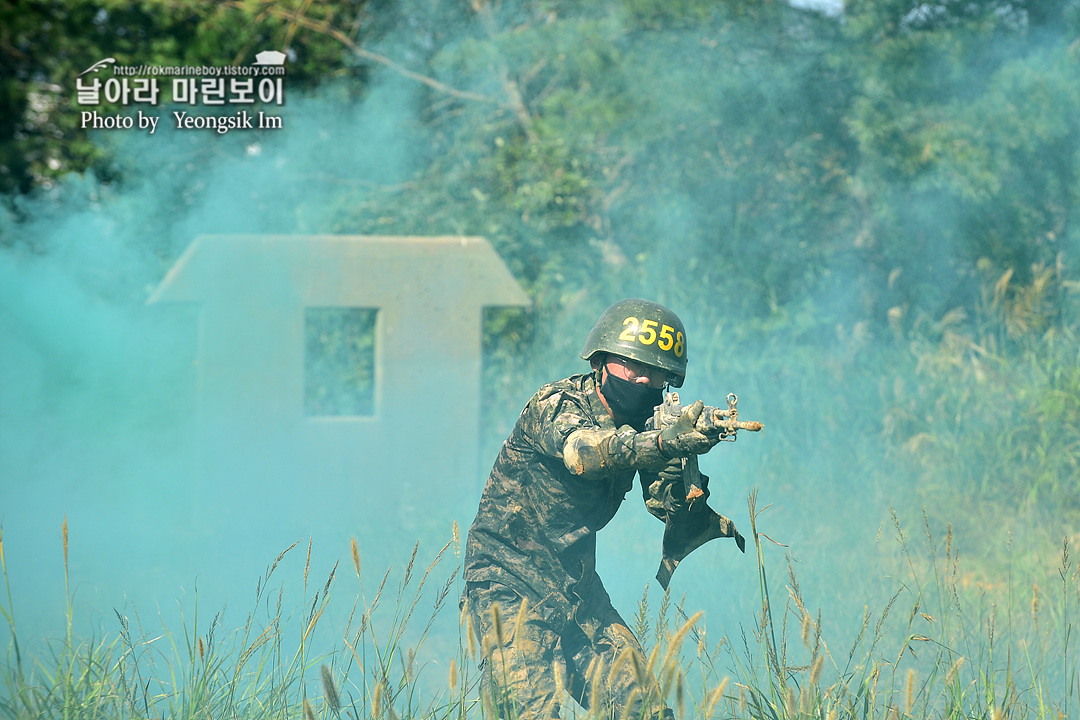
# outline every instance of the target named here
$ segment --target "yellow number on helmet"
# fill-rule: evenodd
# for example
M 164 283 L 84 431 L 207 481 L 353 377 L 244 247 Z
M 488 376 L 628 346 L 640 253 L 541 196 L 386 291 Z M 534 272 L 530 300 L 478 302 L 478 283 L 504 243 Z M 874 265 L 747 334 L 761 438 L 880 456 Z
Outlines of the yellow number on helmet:
M 642 321 L 638 339 L 643 345 L 649 345 L 656 341 L 657 334 L 655 329 L 658 325 L 658 321 L 646 319 Z
M 688 350 L 684 326 L 678 316 L 670 309 L 656 302 L 640 298 L 627 298 L 614 303 L 603 312 L 586 338 L 580 355 L 582 359 L 592 362 L 598 353 L 615 354 L 666 371 L 670 377 L 672 386 L 680 387 L 686 374 Z
M 658 347 L 664 351 L 668 351 L 672 349 L 674 342 L 674 338 L 672 334 L 674 330 L 671 326 L 665 324 L 661 326 L 661 329 L 659 335 Z

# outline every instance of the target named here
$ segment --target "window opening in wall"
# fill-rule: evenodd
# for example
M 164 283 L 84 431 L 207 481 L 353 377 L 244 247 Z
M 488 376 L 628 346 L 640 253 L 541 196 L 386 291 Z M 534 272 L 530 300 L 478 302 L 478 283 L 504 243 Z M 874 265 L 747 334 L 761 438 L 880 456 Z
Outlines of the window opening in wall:
M 304 415 L 310 417 L 371 416 L 375 414 L 375 333 L 377 309 L 349 307 L 307 307 L 305 311 L 304 396 Z

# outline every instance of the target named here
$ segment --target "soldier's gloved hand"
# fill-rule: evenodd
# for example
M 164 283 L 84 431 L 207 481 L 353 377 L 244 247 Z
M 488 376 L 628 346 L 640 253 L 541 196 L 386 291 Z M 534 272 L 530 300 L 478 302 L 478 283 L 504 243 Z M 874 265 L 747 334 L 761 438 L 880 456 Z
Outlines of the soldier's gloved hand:
M 683 478 L 683 458 L 679 457 L 675 457 L 668 460 L 662 468 L 657 473 L 660 480 L 669 485 L 677 482 L 681 483 Z
M 696 426 L 704 408 L 704 403 L 699 400 L 689 406 L 684 408 L 678 420 L 672 425 L 662 430 L 660 434 L 660 452 L 667 457 L 687 457 L 708 452 L 715 443 L 709 439 L 706 435 L 698 430 Z
M 717 443 L 723 438 L 733 435 L 735 431 L 731 429 L 723 427 L 724 418 L 716 416 L 720 409 L 706 405 L 696 424 L 696 429 L 708 437 L 713 444 Z

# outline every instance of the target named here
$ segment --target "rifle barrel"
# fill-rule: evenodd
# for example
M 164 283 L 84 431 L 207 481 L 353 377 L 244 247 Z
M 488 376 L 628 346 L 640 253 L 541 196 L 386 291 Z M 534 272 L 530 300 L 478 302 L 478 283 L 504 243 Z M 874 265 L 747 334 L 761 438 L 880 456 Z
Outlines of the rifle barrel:
M 717 423 L 719 427 L 730 429 L 751 431 L 756 432 L 763 430 L 763 424 L 756 421 L 734 421 L 726 419 Z

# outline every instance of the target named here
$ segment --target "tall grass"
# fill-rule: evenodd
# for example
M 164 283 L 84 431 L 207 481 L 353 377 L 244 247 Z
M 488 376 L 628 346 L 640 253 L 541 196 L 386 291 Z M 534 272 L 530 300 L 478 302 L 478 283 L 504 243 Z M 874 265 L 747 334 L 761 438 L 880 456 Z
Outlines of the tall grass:
M 417 544 L 386 614 L 382 609 L 391 570 L 387 570 L 371 596 L 361 580 L 359 550 L 353 540 L 352 555 L 357 584 L 352 609 L 341 633 L 337 648 L 324 652 L 313 652 L 313 639 L 338 580 L 337 564 L 322 583 L 311 584 L 311 541 L 303 569 L 303 600 L 299 616 L 282 610 L 285 582 L 274 585 L 279 564 L 299 543 L 282 550 L 257 581 L 253 609 L 240 629 L 223 629 L 220 612 L 206 623 L 197 600 L 189 614 L 181 608 L 177 632 L 164 622 L 158 628 L 148 629 L 134 610 L 131 616 L 115 612 L 119 631 L 112 637 L 80 639 L 71 634 L 75 609 L 67 589 L 66 635 L 50 645 L 45 658 L 29 659 L 21 649 L 0 529 L 0 560 L 7 595 L 0 611 L 10 630 L 9 648 L 0 668 L 0 718 L 77 720 L 166 718 L 180 720 L 335 718 L 465 718 L 476 683 L 470 662 L 452 661 L 450 689 L 420 697 L 416 656 L 434 621 L 455 589 L 456 567 L 444 583 L 434 590 L 430 614 L 413 646 L 406 646 L 407 630 L 427 592 L 434 570 L 445 562 L 446 551 L 457 542 L 456 526 L 453 540 L 441 549 L 422 574 L 416 572 Z M 64 524 L 64 574 L 68 585 L 66 520 Z
M 883 467 L 917 494 L 932 517 L 942 524 L 950 520 L 972 544 L 985 547 L 1000 517 L 1037 519 L 1038 525 L 1075 523 L 1080 514 L 1080 484 L 1080 342 L 1080 285 L 1070 280 L 1060 258 L 1055 266 L 1032 266 L 1028 284 L 1017 283 L 1012 268 L 1001 271 L 987 261 L 979 265 L 985 276 L 973 316 L 959 307 L 936 319 L 919 316 L 903 336 L 907 344 L 902 356 L 910 370 L 898 372 L 891 388 L 883 383 L 881 390 L 885 399 L 883 431 L 888 450 Z M 945 519 L 940 511 L 959 507 L 965 511 Z
M 1075 636 L 1080 580 L 1067 538 L 1063 541 L 1056 575 L 1029 596 L 1007 578 L 994 589 L 968 587 L 950 529 L 939 539 L 924 521 L 922 543 L 914 544 L 895 513 L 892 517 L 897 562 L 890 593 L 876 610 L 868 608 L 852 621 L 851 638 L 826 638 L 822 631 L 825 608 L 813 611 L 789 562 L 785 572 L 771 566 L 781 547 L 761 530 L 756 491 L 747 498 L 758 570 L 760 609 L 734 632 L 709 633 L 702 612 L 691 613 L 666 592 L 653 610 L 647 586 L 631 623 L 645 651 L 639 691 L 659 697 L 681 718 L 753 718 L 763 720 L 888 720 L 906 718 L 1057 720 L 1076 717 L 1080 679 Z M 69 591 L 65 632 L 44 658 L 27 658 L 20 644 L 0 531 L 0 558 L 7 597 L 0 610 L 11 631 L 7 654 L 0 672 L 0 718 L 193 718 L 318 718 L 459 720 L 492 716 L 479 699 L 477 664 L 499 638 L 475 639 L 460 627 L 452 657 L 439 659 L 448 676 L 433 678 L 417 661 L 435 621 L 458 592 L 458 567 L 441 567 L 461 553 L 455 528 L 454 536 L 419 573 L 416 545 L 395 590 L 389 586 L 389 570 L 371 593 L 363 581 L 358 547 L 351 543 L 356 595 L 336 649 L 315 653 L 311 638 L 340 582 L 336 565 L 322 583 L 310 584 L 310 540 L 303 572 L 304 601 L 296 618 L 282 612 L 284 583 L 274 585 L 279 564 L 298 544 L 280 553 L 257 581 L 254 607 L 242 627 L 226 632 L 217 614 L 206 623 L 197 606 L 180 616 L 178 632 L 164 626 L 148 632 L 138 615 L 116 614 L 119 630 L 114 636 L 82 639 L 72 635 L 74 609 Z M 584 711 L 568 701 L 563 717 L 600 720 L 601 710 Z M 417 614 L 423 599 L 430 600 L 430 613 Z M 442 570 L 449 570 L 446 580 L 429 587 Z
M 1073 717 L 1079 676 L 1075 668 L 1076 652 L 1071 640 L 1078 589 L 1077 571 L 1069 554 L 1068 539 L 1063 542 L 1058 574 L 1060 593 L 1052 604 L 1056 620 L 1052 627 L 1041 622 L 1037 599 L 1027 613 L 1007 587 L 994 596 L 983 588 L 968 589 L 963 586 L 960 559 L 948 530 L 942 547 L 925 521 L 923 553 L 917 553 L 894 512 L 892 519 L 902 564 L 894 577 L 895 590 L 878 613 L 865 609 L 854 640 L 846 650 L 821 636 L 821 613 L 812 614 L 801 595 L 797 581 L 789 566 L 787 592 L 779 636 L 772 602 L 763 578 L 761 611 L 750 642 L 744 634 L 742 652 L 730 653 L 740 672 L 740 698 L 731 715 L 766 718 L 1060 718 Z M 757 529 L 754 495 L 749 501 L 760 570 L 764 579 L 761 536 Z M 791 642 L 797 627 L 800 640 Z

